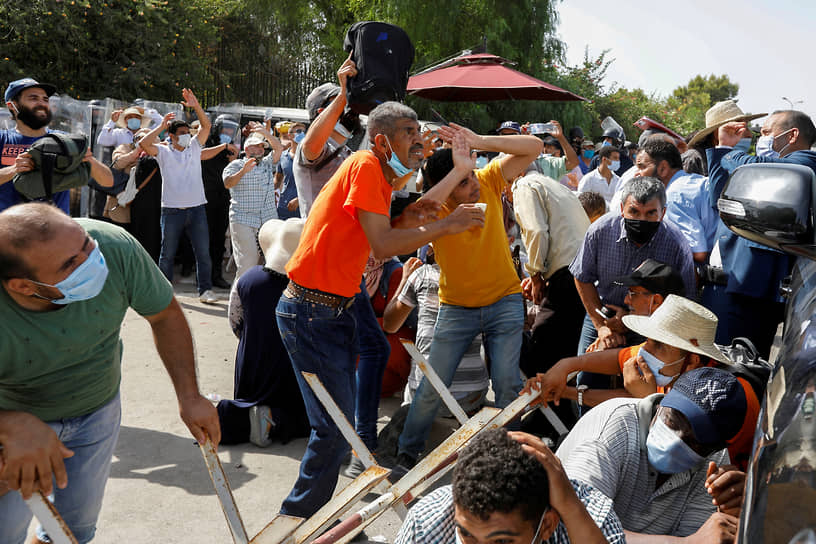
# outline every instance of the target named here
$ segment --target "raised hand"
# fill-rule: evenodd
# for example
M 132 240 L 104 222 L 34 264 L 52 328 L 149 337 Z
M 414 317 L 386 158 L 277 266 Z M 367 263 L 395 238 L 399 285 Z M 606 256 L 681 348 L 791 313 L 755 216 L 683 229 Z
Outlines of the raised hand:
M 182 91 L 183 99 L 184 99 L 181 103 L 183 106 L 191 108 L 196 109 L 200 108 L 200 105 L 193 91 L 185 87 Z
M 338 79 L 341 90 L 341 95 L 345 96 L 348 78 L 356 76 L 358 72 L 356 64 L 352 59 L 352 51 L 337 72 Z

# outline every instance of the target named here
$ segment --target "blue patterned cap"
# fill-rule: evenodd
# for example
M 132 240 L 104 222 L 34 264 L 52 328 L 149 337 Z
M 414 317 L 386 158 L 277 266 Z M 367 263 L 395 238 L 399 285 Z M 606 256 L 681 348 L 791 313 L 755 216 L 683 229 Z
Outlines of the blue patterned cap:
M 698 441 L 703 445 L 723 444 L 735 436 L 742 427 L 747 412 L 747 402 L 744 389 L 736 377 L 728 371 L 711 367 L 703 367 L 684 373 L 660 402 L 661 406 L 672 408 L 682 413 L 688 420 Z

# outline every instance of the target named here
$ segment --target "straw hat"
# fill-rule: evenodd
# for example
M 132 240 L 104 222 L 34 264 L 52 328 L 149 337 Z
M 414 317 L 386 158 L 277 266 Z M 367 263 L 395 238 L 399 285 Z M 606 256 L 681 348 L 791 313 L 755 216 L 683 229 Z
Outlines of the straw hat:
M 147 128 L 151 125 L 151 120 L 150 116 L 146 115 L 144 108 L 137 106 L 131 106 L 122 111 L 117 120 L 116 125 L 121 128 L 127 128 L 126 121 L 126 117 L 134 115 L 140 117 L 141 123 L 141 128 Z
M 258 242 L 265 257 L 265 267 L 281 274 L 286 274 L 285 266 L 297 248 L 305 220 L 300 218 L 291 218 L 286 220 L 274 219 L 269 220 L 262 225 L 258 233 Z
M 752 114 L 745 114 L 737 105 L 735 100 L 727 100 L 717 103 L 706 111 L 705 115 L 706 127 L 698 132 L 688 143 L 691 148 L 704 139 L 715 130 L 721 126 L 729 122 L 735 122 L 748 121 L 766 116 L 768 113 Z
M 707 356 L 726 364 L 732 363 L 714 344 L 718 319 L 713 313 L 704 307 L 685 298 L 675 295 L 669 295 L 651 316 L 628 315 L 623 317 L 623 323 L 631 330 L 647 338 L 684 350 Z

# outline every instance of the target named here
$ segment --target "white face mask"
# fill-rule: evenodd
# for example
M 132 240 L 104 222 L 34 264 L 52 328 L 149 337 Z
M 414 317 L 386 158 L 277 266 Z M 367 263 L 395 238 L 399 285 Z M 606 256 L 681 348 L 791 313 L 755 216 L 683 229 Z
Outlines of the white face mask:
M 613 171 L 613 172 L 618 170 L 620 167 L 620 161 L 611 161 L 609 167 L 609 169 Z
M 190 134 L 181 134 L 183 135 L 178 135 L 177 140 L 177 145 L 178 145 L 183 148 L 187 148 L 190 145 L 192 137 Z

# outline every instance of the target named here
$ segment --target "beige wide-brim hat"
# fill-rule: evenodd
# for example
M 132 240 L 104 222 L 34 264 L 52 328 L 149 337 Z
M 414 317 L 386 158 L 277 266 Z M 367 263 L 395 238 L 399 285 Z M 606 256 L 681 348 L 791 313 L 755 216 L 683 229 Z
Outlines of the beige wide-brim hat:
M 725 364 L 732 363 L 714 344 L 718 319 L 710 310 L 686 298 L 670 294 L 661 305 L 649 316 L 628 315 L 623 317 L 623 323 L 631 330 L 647 338 L 687 351 L 710 357 Z
M 258 241 L 265 258 L 265 267 L 281 274 L 286 274 L 285 266 L 297 248 L 305 221 L 300 218 L 291 218 L 286 220 L 274 219 L 269 220 L 262 225 L 258 233 Z
M 247 138 L 244 142 L 244 149 L 250 146 L 255 145 L 263 145 L 266 141 L 265 137 L 261 134 L 257 132 L 252 132 Z
M 706 111 L 705 117 L 706 127 L 698 132 L 688 143 L 691 148 L 704 139 L 715 130 L 721 126 L 729 122 L 737 122 L 748 121 L 766 116 L 768 113 L 750 114 L 745 114 L 737 105 L 735 100 L 727 100 L 717 103 Z
M 135 115 L 140 117 L 141 123 L 140 128 L 148 128 L 151 123 L 151 117 L 145 114 L 144 108 L 136 106 L 132 106 L 125 109 L 120 115 L 117 120 L 116 125 L 121 128 L 127 128 L 126 119 L 129 116 Z

